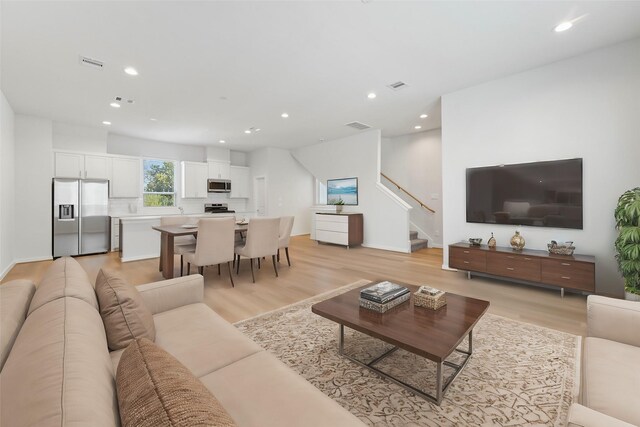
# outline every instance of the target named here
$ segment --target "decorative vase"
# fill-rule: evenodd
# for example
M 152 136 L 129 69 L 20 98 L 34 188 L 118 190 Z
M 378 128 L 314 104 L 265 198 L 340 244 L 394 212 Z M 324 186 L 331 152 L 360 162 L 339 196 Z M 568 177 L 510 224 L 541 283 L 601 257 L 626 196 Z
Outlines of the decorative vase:
M 525 241 L 524 237 L 521 236 L 519 231 L 516 231 L 514 236 L 511 237 L 510 243 L 513 249 L 518 251 L 523 249 L 525 245 Z
M 496 240 L 493 233 L 492 231 L 490 239 L 488 240 L 487 244 L 489 248 L 495 248 L 496 246 Z
M 341 213 L 343 209 L 343 205 L 335 205 L 336 207 L 336 213 Z

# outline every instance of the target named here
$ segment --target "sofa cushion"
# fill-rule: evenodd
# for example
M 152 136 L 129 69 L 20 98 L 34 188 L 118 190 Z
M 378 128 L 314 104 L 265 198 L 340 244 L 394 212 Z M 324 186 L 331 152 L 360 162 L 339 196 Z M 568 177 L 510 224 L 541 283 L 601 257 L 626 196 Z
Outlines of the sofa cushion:
M 585 341 L 583 364 L 583 405 L 592 409 L 634 425 L 640 425 L 640 395 L 638 391 L 640 387 L 640 347 L 633 346 L 599 338 L 587 337 Z
M 116 350 L 126 348 L 135 338 L 147 338 L 155 341 L 155 328 L 152 314 L 145 306 L 136 288 L 128 283 L 122 276 L 115 272 L 101 269 L 97 276 L 95 292 L 98 298 L 100 309 L 100 314 L 103 321 L 110 350 Z
M 64 297 L 53 301 L 39 308 L 27 317 L 4 366 L 0 383 L 2 399 L 0 405 L 0 426 L 61 426 L 70 425 L 113 426 L 119 423 L 114 374 L 107 347 L 106 337 L 99 313 L 90 305 L 78 298 Z
M 234 426 L 233 421 L 221 405 L 192 373 L 171 355 L 145 338 L 133 341 L 122 354 L 116 377 L 121 423 L 123 427 L 151 427 L 168 425 L 178 427 L 182 426 L 189 427 L 198 425 L 219 426 Z
M 203 383 L 218 399 L 238 425 L 249 427 L 278 427 L 363 426 L 362 422 L 266 351 L 262 351 L 247 357 L 200 378 Z
M 206 374 L 229 364 L 237 360 L 262 350 L 262 348 L 243 334 L 203 303 L 198 303 L 163 312 L 154 316 L 156 328 L 156 344 L 167 351 L 175 357 L 198 377 Z
M 26 318 L 28 308 L 35 291 L 35 284 L 29 280 L 15 280 L 6 283 L 0 286 L 0 368 L 1 371 L 3 366 L 23 323 Z
M 30 304 L 28 316 L 40 307 L 45 304 L 56 299 L 64 297 L 73 297 L 84 301 L 98 310 L 98 304 L 94 289 L 85 272 L 81 266 L 73 258 L 67 257 L 56 259 L 45 273 L 41 282 L 38 286 Z

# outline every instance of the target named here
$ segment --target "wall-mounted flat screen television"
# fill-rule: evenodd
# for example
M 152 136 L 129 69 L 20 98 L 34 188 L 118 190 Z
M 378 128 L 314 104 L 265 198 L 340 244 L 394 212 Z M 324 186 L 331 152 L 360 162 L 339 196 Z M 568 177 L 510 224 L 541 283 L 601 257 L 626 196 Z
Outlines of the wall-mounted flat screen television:
M 468 223 L 484 223 L 579 229 L 583 229 L 583 173 L 582 158 L 473 168 L 466 169 L 466 215 Z
M 327 180 L 327 204 L 333 205 L 342 201 L 344 205 L 358 205 L 358 178 L 353 178 L 331 179 Z

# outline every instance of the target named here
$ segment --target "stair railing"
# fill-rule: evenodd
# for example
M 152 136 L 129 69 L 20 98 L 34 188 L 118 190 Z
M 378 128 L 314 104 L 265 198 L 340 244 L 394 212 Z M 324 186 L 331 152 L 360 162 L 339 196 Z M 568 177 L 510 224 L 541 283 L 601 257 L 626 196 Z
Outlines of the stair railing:
M 396 182 L 390 178 L 385 174 L 381 172 L 380 174 L 398 188 L 398 190 L 402 191 L 403 192 L 414 200 L 423 208 L 431 212 L 431 213 L 435 213 L 435 210 L 434 210 L 417 198 L 412 194 Z

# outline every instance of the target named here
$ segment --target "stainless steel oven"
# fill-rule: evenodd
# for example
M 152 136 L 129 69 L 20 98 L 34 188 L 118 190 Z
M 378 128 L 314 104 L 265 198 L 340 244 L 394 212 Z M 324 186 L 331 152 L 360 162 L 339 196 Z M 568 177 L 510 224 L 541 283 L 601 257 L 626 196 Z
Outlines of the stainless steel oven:
M 223 179 L 208 179 L 208 193 L 227 193 L 231 192 L 231 181 Z

